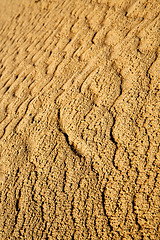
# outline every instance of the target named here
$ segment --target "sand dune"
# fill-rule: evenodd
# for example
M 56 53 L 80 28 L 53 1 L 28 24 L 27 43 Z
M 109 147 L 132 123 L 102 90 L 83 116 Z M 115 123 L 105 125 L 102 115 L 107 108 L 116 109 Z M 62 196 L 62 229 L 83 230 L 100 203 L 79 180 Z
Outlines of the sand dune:
M 160 6 L 159 1 L 153 0 L 119 0 L 30 0 L 16 1 L 10 0 L 0 0 L 0 169 L 1 191 L 1 210 L 0 239 L 28 239 L 67 239 L 92 239 L 117 240 L 121 239 L 132 240 L 148 239 L 156 240 L 160 239 L 159 230 L 160 190 L 159 186 L 160 178 L 159 166 L 160 162 L 160 151 L 159 147 L 160 133 L 159 117 L 160 111 L 160 77 L 159 67 L 160 59 L 159 37 L 160 17 Z

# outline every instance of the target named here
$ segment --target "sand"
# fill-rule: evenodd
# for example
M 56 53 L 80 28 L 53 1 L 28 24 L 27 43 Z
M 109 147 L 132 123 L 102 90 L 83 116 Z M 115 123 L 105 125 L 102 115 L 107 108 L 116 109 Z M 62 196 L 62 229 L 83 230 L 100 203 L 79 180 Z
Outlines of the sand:
M 156 0 L 58 0 L 0 0 L 0 173 L 1 187 L 0 240 L 17 240 L 21 239 L 32 240 L 42 239 L 47 240 L 57 239 L 72 240 L 88 239 L 117 240 L 121 239 L 130 240 L 160 240 L 160 230 L 159 226 L 160 194 L 160 150 L 159 146 L 160 138 L 160 126 L 159 122 L 160 108 L 160 50 L 159 46 L 160 40 L 160 2 Z

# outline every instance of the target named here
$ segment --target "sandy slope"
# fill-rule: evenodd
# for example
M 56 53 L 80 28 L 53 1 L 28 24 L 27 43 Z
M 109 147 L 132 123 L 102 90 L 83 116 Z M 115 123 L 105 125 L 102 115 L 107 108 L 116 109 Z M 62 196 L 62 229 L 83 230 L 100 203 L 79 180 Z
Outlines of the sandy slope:
M 160 178 L 160 151 L 159 147 L 160 133 L 159 117 L 160 109 L 159 99 L 160 95 L 159 65 L 160 61 L 159 35 L 160 19 L 159 11 L 160 7 L 159 0 L 132 0 L 128 1 L 108 0 L 86 1 L 80 0 L 42 0 L 36 1 L 0 0 L 0 138 L 1 202 L 1 231 L 0 239 L 35 239 L 76 239 L 132 240 L 149 239 L 156 240 L 160 239 L 159 230 L 160 190 L 159 186 Z

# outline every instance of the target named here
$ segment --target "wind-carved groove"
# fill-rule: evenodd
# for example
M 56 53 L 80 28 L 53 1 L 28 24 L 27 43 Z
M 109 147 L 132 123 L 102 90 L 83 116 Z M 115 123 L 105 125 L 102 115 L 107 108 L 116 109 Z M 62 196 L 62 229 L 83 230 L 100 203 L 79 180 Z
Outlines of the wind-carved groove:
M 138 226 L 138 231 L 142 230 L 141 229 L 141 226 L 138 221 L 138 215 L 135 210 L 135 205 L 136 207 L 135 200 L 135 196 L 134 194 L 132 203 L 133 209 L 133 213 L 135 217 L 135 221 L 137 226 Z
M 146 163 L 145 161 L 145 168 L 147 165 L 147 159 L 149 155 L 149 152 L 151 145 L 150 137 L 146 127 L 144 125 L 145 132 L 148 137 L 148 146 L 145 153 L 145 159 Z
M 41 212 L 42 222 L 45 222 L 44 215 L 44 207 L 43 206 L 44 202 L 42 202 L 41 208 L 40 206 Z
M 21 189 L 19 190 L 18 199 L 17 197 L 15 205 L 16 211 L 15 220 L 14 221 L 13 230 L 11 232 L 11 237 L 13 235 L 15 228 L 18 222 L 18 217 L 20 212 L 20 208 L 19 204 L 21 196 Z M 19 172 L 19 169 L 18 170 Z
M 113 117 L 113 114 L 110 112 L 113 106 L 114 106 L 116 102 L 120 97 L 122 94 L 122 89 L 123 77 L 121 73 L 122 72 L 117 70 L 118 68 L 115 62 L 113 62 L 111 66 L 112 66 L 112 67 L 116 73 L 117 77 L 118 76 L 120 80 L 119 90 L 120 90 L 119 94 L 115 99 L 112 105 L 110 106 L 109 111 Z
M 74 231 L 72 235 L 72 239 L 74 239 L 75 232 L 76 230 L 75 231 L 76 227 L 76 221 L 73 214 L 74 206 L 74 195 L 73 198 L 71 202 L 71 206 L 70 213 L 73 223 L 74 227 Z
M 102 194 L 102 203 L 104 215 L 107 216 L 106 210 L 105 207 L 105 189 L 104 187 Z
M 94 39 L 97 33 L 98 32 L 94 33 L 94 34 L 91 40 L 92 44 L 95 44 Z
M 84 84 L 88 81 L 87 80 L 91 75 L 92 74 L 97 70 L 97 67 L 96 67 L 88 73 L 85 77 L 85 78 L 81 84 L 80 83 L 79 89 L 79 93 L 80 93 L 84 96 L 83 92 L 82 94 L 83 85 L 86 85 Z
M 9 123 L 6 123 L 8 124 L 4 127 L 2 131 L 3 131 L 2 134 L 1 136 L 0 134 L 0 140 L 5 136 L 6 130 L 9 125 L 12 121 L 13 120 L 9 121 Z
M 96 217 L 95 215 L 94 222 L 94 227 L 97 239 L 98 238 L 99 239 L 98 231 L 96 225 Z
M 113 230 L 113 228 L 111 224 L 110 219 L 107 214 L 105 207 L 105 186 L 104 189 L 103 189 L 101 198 L 102 200 L 102 205 L 104 214 L 107 218 L 108 226 L 109 226 L 111 231 Z
M 77 150 L 73 144 L 74 143 L 71 144 L 69 140 L 69 137 L 66 132 L 65 133 L 62 127 L 60 121 L 61 123 L 60 114 L 60 108 L 58 111 L 58 130 L 62 133 L 63 133 L 64 136 L 69 147 L 74 154 L 81 158 L 83 157 L 79 151 Z
M 115 147 L 115 149 L 113 157 L 113 165 L 117 170 L 118 168 L 115 163 L 115 159 L 116 153 L 118 149 L 118 144 L 115 139 L 113 135 L 113 131 L 115 123 L 115 116 L 114 118 L 112 114 L 113 122 L 113 124 L 110 131 L 110 138 L 113 143 L 114 143 Z
M 65 187 L 67 179 L 67 171 L 65 169 L 64 173 L 63 184 L 63 188 L 62 186 L 63 189 L 64 194 L 65 192 Z M 65 165 L 66 165 L 66 164 L 65 163 Z
M 146 76 L 149 78 L 149 82 L 148 85 L 149 87 L 148 94 L 150 90 L 150 86 L 151 84 L 152 78 L 149 72 L 151 68 L 156 61 L 158 57 L 158 49 L 156 49 L 155 54 L 155 58 L 154 59 L 151 63 L 146 72 Z
M 117 67 L 115 61 L 114 63 L 113 61 L 112 66 L 120 80 L 119 90 L 120 90 L 119 94 L 115 99 L 113 103 L 109 109 L 110 110 L 108 110 L 111 115 L 113 119 L 113 123 L 111 127 L 110 134 L 110 138 L 113 143 L 114 143 L 115 147 L 115 149 L 113 157 L 113 165 L 118 171 L 118 168 L 115 163 L 115 159 L 118 148 L 118 144 L 114 137 L 113 132 L 116 121 L 116 119 L 113 114 L 112 112 L 112 108 L 115 104 L 122 94 L 122 89 L 123 77 L 120 71 L 117 71 L 118 68 Z

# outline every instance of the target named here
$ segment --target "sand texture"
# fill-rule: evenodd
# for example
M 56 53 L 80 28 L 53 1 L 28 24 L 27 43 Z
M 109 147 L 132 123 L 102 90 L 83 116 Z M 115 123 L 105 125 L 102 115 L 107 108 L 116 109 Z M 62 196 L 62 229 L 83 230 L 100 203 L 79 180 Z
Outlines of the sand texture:
M 160 0 L 23 0 L 0 0 L 0 179 L 1 183 L 0 228 L 0 240 L 57 240 L 156 240 L 160 239 L 160 146 L 160 46 Z

